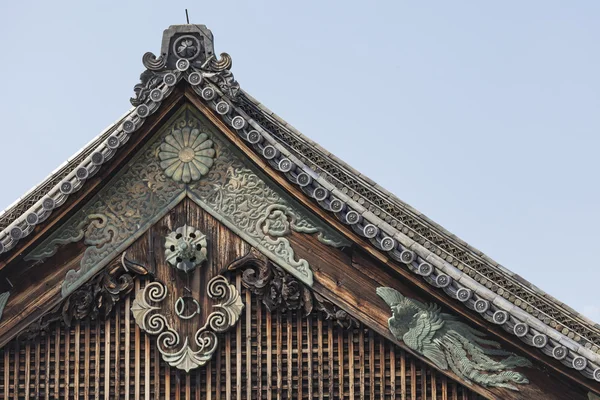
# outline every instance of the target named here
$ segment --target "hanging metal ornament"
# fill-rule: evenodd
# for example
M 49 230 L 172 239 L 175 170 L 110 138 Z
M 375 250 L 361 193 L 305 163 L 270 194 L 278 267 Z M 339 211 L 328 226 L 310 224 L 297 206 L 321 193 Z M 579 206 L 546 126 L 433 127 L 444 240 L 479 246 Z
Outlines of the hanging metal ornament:
M 168 263 L 179 270 L 188 273 L 192 271 L 197 267 L 203 264 L 207 259 L 207 245 L 206 236 L 202 232 L 191 226 L 185 225 L 178 228 L 166 237 L 165 248 L 165 256 Z

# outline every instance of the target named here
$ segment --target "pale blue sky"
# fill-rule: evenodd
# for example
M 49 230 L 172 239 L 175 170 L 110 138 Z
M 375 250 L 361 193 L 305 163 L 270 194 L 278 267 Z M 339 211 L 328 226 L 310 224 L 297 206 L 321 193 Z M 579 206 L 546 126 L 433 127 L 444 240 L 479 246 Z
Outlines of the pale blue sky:
M 393 1 L 364 2 L 348 1 L 213 1 L 1 2 L 0 27 L 2 94 L 0 101 L 0 151 L 3 168 L 0 210 L 8 206 L 127 110 L 132 89 L 142 71 L 141 56 L 145 51 L 159 52 L 162 31 L 170 25 L 184 23 L 184 9 L 188 7 L 192 22 L 206 24 L 214 33 L 217 52 L 227 51 L 234 58 L 233 72 L 243 88 L 311 138 L 480 250 L 572 307 L 599 321 L 600 188 L 598 183 L 600 138 L 600 1 Z

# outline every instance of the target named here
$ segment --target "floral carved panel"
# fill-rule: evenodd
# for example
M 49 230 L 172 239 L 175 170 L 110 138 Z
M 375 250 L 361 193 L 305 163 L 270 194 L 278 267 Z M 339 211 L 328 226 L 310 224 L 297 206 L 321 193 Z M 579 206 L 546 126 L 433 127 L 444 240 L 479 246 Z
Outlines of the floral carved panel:
M 68 271 L 61 291 L 65 297 L 97 273 L 184 198 L 188 197 L 273 261 L 306 284 L 312 285 L 312 272 L 307 261 L 297 256 L 287 237 L 291 232 L 314 235 L 323 243 L 337 247 L 349 245 L 346 240 L 301 206 L 292 198 L 274 185 L 201 114 L 189 105 L 184 105 L 145 146 L 92 200 L 76 213 L 61 227 L 24 258 L 39 263 L 51 257 L 62 247 L 70 243 L 83 242 L 86 248 L 78 268 Z

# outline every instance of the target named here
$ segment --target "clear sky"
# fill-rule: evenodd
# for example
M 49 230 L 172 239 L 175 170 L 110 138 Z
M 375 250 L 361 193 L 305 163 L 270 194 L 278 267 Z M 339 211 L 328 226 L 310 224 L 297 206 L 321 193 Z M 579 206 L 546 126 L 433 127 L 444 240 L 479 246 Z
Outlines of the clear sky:
M 184 9 L 188 7 L 192 23 L 206 24 L 214 33 L 217 52 L 227 51 L 233 58 L 233 72 L 243 88 L 308 136 L 458 236 L 575 309 L 600 322 L 600 189 L 599 185 L 600 159 L 600 1 L 374 1 L 370 2 L 342 1 L 101 1 L 1 1 L 0 6 L 0 30 L 2 93 L 0 100 L 0 159 L 2 163 L 0 209 L 4 209 L 130 108 L 128 100 L 142 70 L 141 57 L 145 51 L 159 52 L 163 29 L 185 22 Z

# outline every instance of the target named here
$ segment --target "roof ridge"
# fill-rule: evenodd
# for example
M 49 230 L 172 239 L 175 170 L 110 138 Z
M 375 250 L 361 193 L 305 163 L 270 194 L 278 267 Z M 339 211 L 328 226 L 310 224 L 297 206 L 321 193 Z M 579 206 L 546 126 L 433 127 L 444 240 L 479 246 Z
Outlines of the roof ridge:
M 0 231 L 6 228 L 20 216 L 26 212 L 28 208 L 48 193 L 57 182 L 56 181 L 61 179 L 74 169 L 78 162 L 90 154 L 98 143 L 105 139 L 119 123 L 123 121 L 134 109 L 132 108 L 113 123 L 106 127 L 101 133 L 97 135 L 77 151 L 66 161 L 61 164 L 40 182 L 34 186 L 0 212 Z M 29 207 L 25 206 L 29 203 Z
M 268 114 L 264 117 L 269 117 L 281 124 L 278 128 L 287 130 L 296 135 L 308 145 L 313 147 L 322 152 L 323 159 L 332 160 L 341 167 L 355 174 L 353 178 L 358 181 L 362 180 L 366 186 L 382 198 L 387 200 L 411 214 L 415 218 L 435 229 L 448 239 L 454 241 L 457 245 L 465 247 L 474 257 L 512 278 L 521 285 L 554 303 L 577 315 L 576 317 L 596 328 L 600 335 L 600 324 L 578 313 L 573 309 L 547 293 L 519 275 L 513 272 L 448 230 L 400 199 L 396 195 L 382 187 L 322 147 L 317 143 L 308 138 L 251 96 L 247 92 L 243 92 L 244 96 L 253 103 L 252 106 L 257 107 L 259 111 Z M 330 180 L 341 182 L 335 177 L 330 174 L 313 160 L 307 160 L 308 165 L 312 161 L 311 167 L 330 176 Z M 461 261 L 452 258 L 449 262 L 460 269 Z M 297 152 L 299 148 L 295 148 L 288 143 L 283 143 L 291 150 Z M 349 196 L 355 200 L 360 200 L 360 195 L 353 194 Z M 249 112 L 247 108 L 243 108 L 245 112 Z

